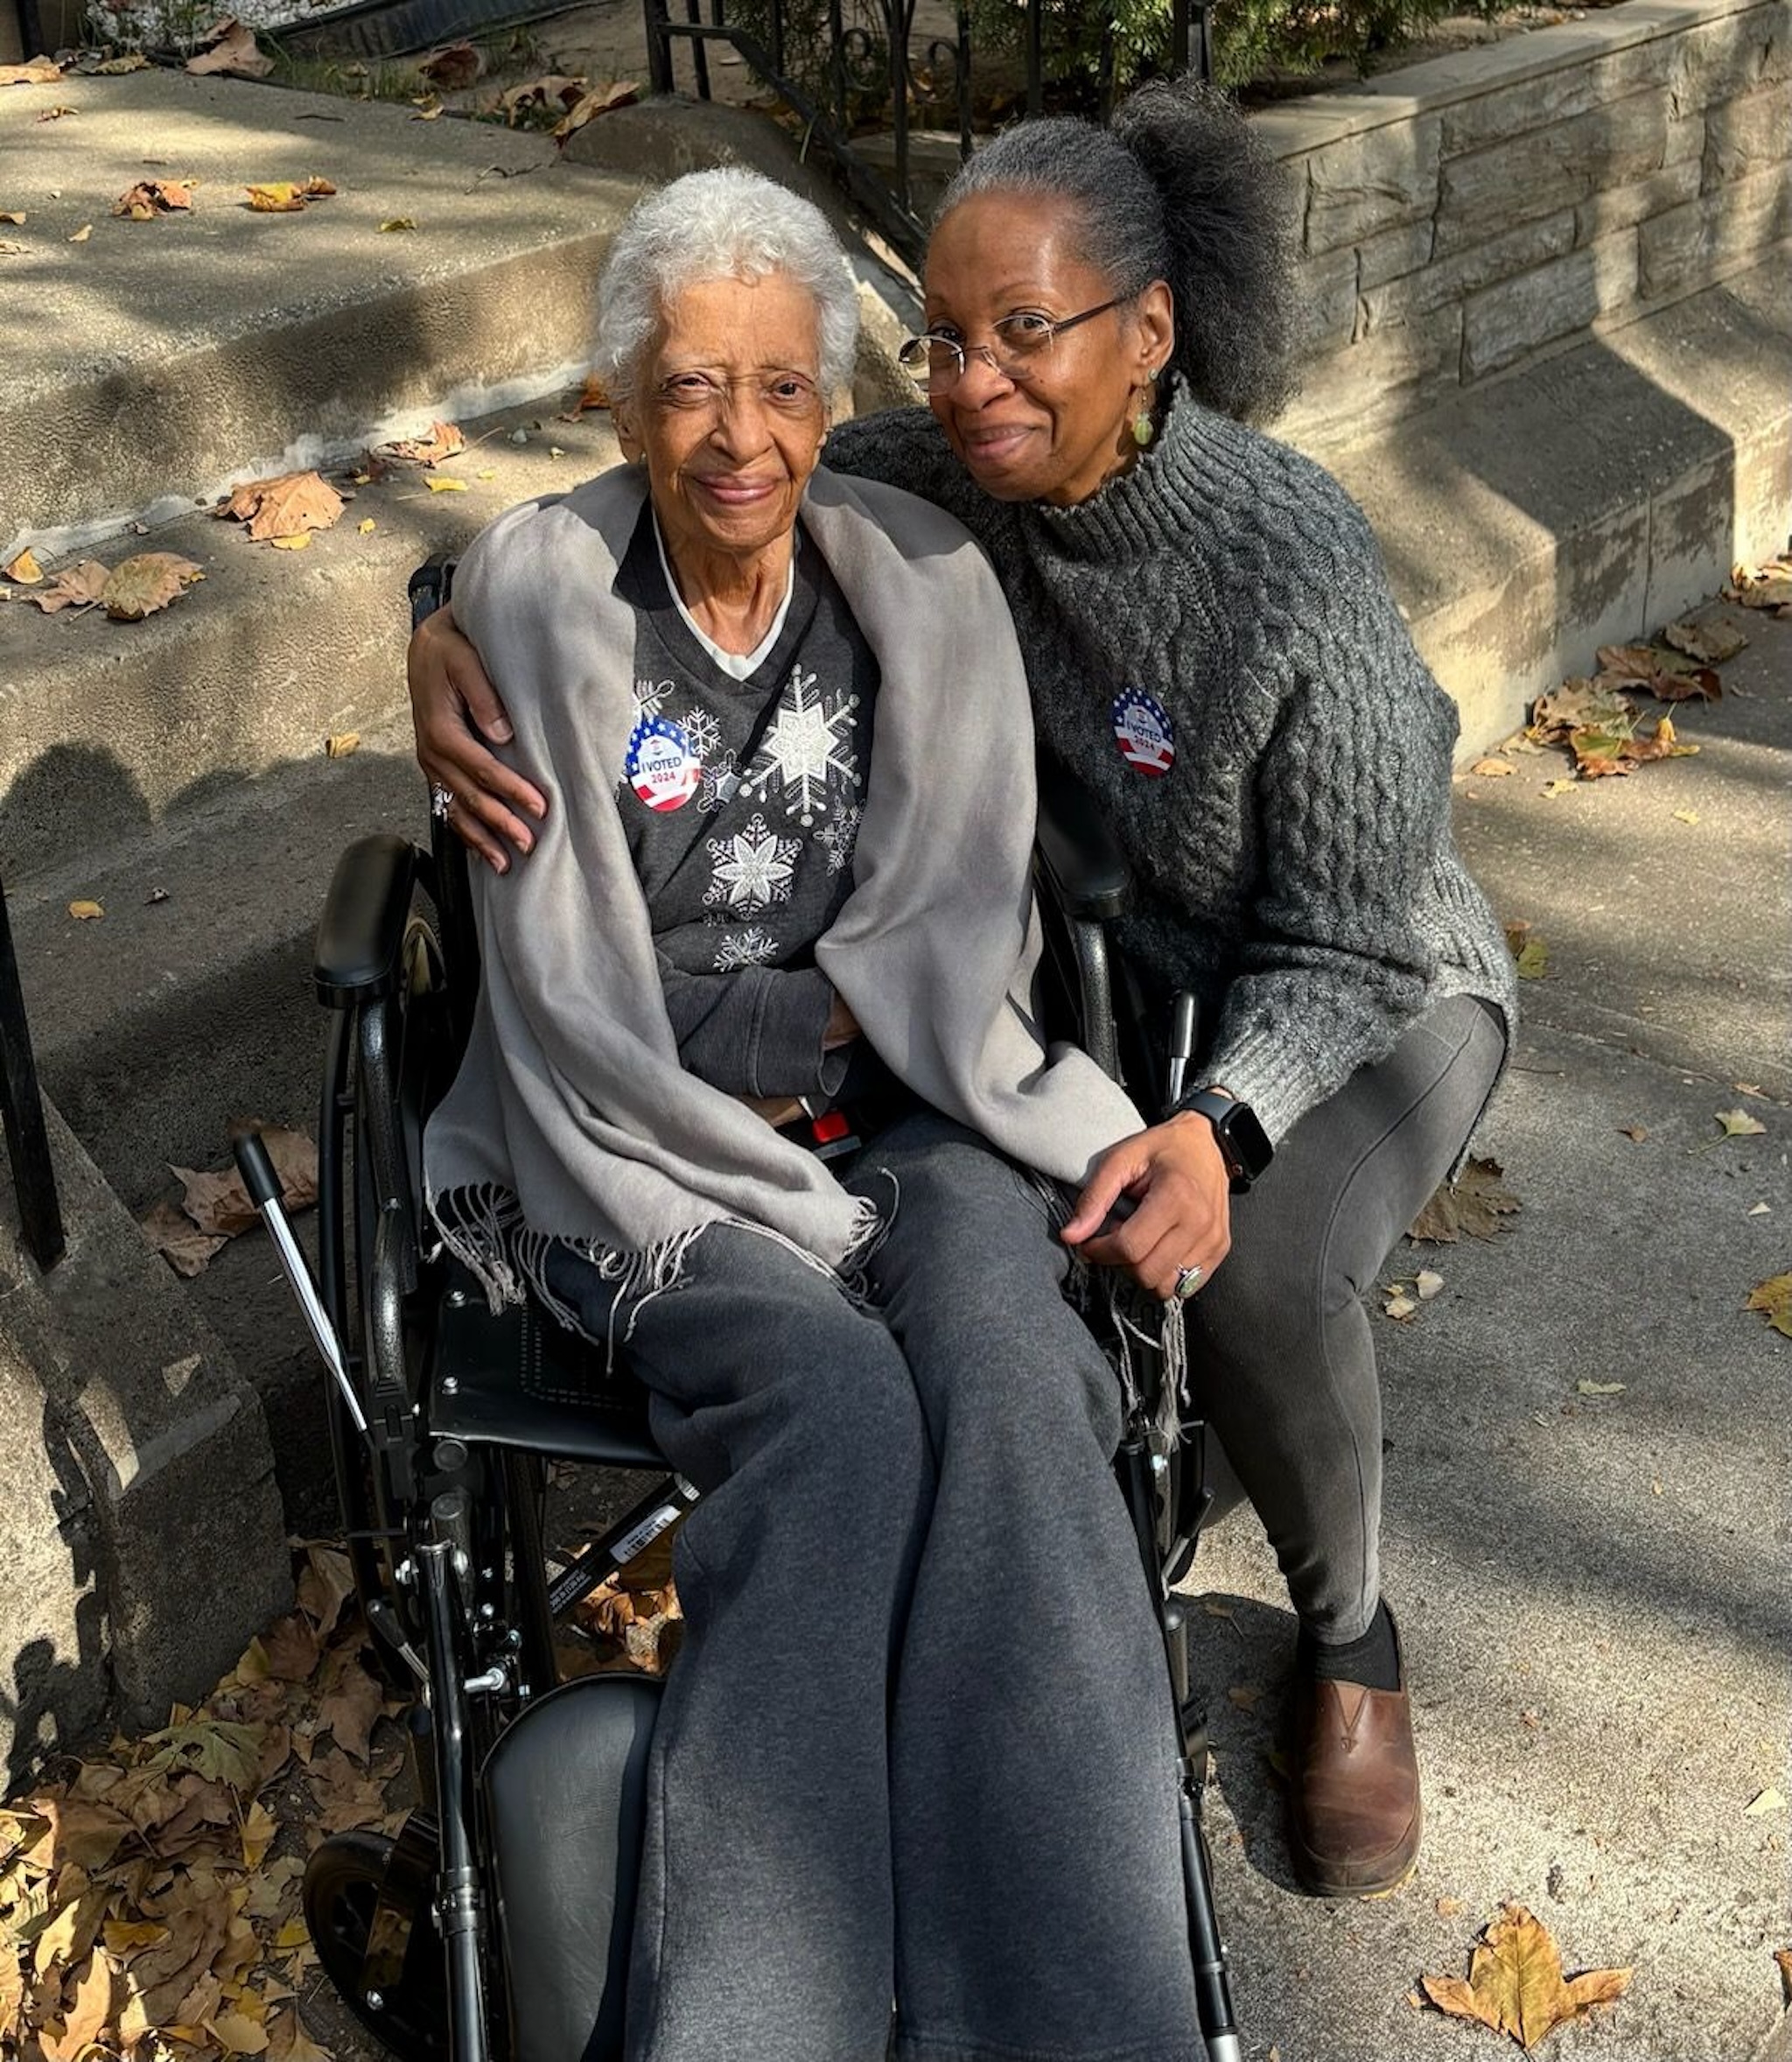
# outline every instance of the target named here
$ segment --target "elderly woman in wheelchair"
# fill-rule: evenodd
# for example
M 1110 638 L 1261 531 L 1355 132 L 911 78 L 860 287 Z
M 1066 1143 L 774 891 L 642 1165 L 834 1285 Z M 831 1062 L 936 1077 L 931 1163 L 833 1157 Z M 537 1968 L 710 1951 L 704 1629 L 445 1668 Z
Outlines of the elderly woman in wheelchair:
M 460 565 L 453 605 L 511 712 L 518 754 L 555 794 L 530 866 L 473 881 L 482 981 L 459 1073 L 428 1126 L 424 1176 L 435 1228 L 495 1303 L 530 1294 L 646 1384 L 653 1432 L 671 1464 L 700 1492 L 675 1553 L 687 1633 L 654 1730 L 628 1988 L 626 2054 L 639 2062 L 873 2062 L 899 2058 L 1190 2062 L 1205 2052 L 1191 1955 L 1178 1735 L 1135 1522 L 1114 1482 L 1123 1390 L 1096 1339 L 1067 1301 L 1062 1192 L 1140 1121 L 1126 1096 L 1078 1050 L 1046 1051 L 1032 1011 L 1040 936 L 1029 878 L 1034 809 L 1026 689 L 1009 617 L 987 562 L 954 520 L 899 491 L 818 470 L 830 395 L 850 371 L 856 303 L 837 247 L 813 207 L 752 175 L 721 171 L 685 178 L 640 205 L 614 244 L 599 293 L 598 353 L 631 464 L 493 523 Z

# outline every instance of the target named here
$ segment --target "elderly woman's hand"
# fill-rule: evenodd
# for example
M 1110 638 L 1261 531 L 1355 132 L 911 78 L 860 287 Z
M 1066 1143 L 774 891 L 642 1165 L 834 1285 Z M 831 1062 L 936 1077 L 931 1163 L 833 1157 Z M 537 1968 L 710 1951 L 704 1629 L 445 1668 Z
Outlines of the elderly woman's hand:
M 1229 1176 L 1210 1125 L 1199 1112 L 1185 1112 L 1113 1146 L 1098 1161 L 1061 1236 L 1088 1261 L 1123 1267 L 1150 1294 L 1164 1300 L 1174 1295 L 1180 1270 L 1200 1268 L 1202 1280 L 1210 1277 L 1229 1251 Z M 1123 1196 L 1137 1205 L 1124 1221 L 1105 1231 L 1101 1228 Z
M 446 789 L 452 799 L 446 819 L 466 844 L 501 873 L 509 866 L 508 844 L 526 855 L 533 847 L 534 832 L 525 817 L 543 818 L 547 799 L 528 781 L 499 761 L 486 747 L 485 737 L 507 743 L 513 733 L 507 715 L 472 643 L 456 628 L 450 607 L 443 607 L 424 621 L 412 635 L 407 655 L 407 671 L 419 763 L 432 785 Z

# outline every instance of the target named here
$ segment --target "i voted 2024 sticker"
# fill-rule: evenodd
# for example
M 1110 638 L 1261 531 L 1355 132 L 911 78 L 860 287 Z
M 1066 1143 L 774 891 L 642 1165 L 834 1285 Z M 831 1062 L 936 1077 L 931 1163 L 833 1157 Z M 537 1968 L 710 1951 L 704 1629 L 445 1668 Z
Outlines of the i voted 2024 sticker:
M 1166 711 L 1155 698 L 1139 690 L 1130 690 L 1116 698 L 1110 707 L 1110 723 L 1118 748 L 1130 765 L 1142 774 L 1154 777 L 1166 774 L 1173 764 L 1176 749 L 1172 725 Z
M 680 725 L 664 718 L 642 719 L 631 733 L 624 774 L 640 800 L 656 811 L 670 811 L 682 807 L 697 789 L 702 770 L 700 758 L 689 735 Z

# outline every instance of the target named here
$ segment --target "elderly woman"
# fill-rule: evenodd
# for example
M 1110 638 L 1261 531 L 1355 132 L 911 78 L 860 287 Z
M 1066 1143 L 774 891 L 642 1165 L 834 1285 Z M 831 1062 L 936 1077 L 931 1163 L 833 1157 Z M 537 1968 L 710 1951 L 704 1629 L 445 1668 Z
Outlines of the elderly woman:
M 1318 466 L 1244 424 L 1285 400 L 1292 288 L 1278 175 L 1224 102 L 1187 86 L 1141 90 L 1106 130 L 1061 119 L 1020 123 L 976 154 L 944 197 L 926 267 L 927 333 L 908 351 L 931 409 L 877 416 L 835 434 L 833 464 L 920 492 L 959 516 L 989 550 L 1016 617 L 1040 733 L 1104 803 L 1141 886 L 1129 943 L 1163 990 L 1192 989 L 1202 1003 L 1203 1042 L 1181 1112 L 1106 1157 L 1063 1236 L 1091 1259 L 1125 1265 L 1156 1294 L 1186 1295 L 1201 1406 L 1275 1546 L 1299 1623 L 1292 1721 L 1291 1848 L 1301 1879 L 1324 1895 L 1372 1893 L 1402 1881 L 1418 1851 L 1422 1805 L 1403 1660 L 1380 1583 L 1381 1405 L 1363 1293 L 1433 1185 L 1456 1164 L 1502 1066 L 1515 1010 L 1510 956 L 1451 840 L 1449 780 L 1456 714 L 1411 647 L 1363 516 Z M 415 646 L 412 687 L 422 763 L 459 796 L 462 831 L 498 866 L 532 838 L 542 797 L 483 751 L 476 729 L 502 735 L 503 711 L 444 622 Z M 1117 1234 L 1097 1227 L 1123 1190 L 1139 1205 Z
M 462 562 L 454 603 L 550 804 L 528 867 L 481 874 L 482 988 L 466 1060 L 425 1141 L 435 1221 L 495 1295 L 532 1287 L 594 1340 L 626 1343 L 668 1460 L 705 1490 L 676 1549 L 688 1635 L 656 1727 L 626 2050 L 641 2062 L 882 2062 L 895 1999 L 898 2056 L 1191 2062 L 1201 2054 L 1177 1848 L 1177 1738 L 1162 1651 L 1111 1466 L 1121 1410 L 1111 1371 L 1061 1294 L 1068 1258 L 1052 1230 L 1053 1183 L 1076 1181 L 1138 1121 L 1127 1100 L 1079 1053 L 1047 1061 L 1029 1010 L 1038 941 L 1027 880 L 1033 805 L 1026 684 L 1008 613 L 982 551 L 951 518 L 900 491 L 816 471 L 830 396 L 850 369 L 857 305 L 840 252 L 814 208 L 749 173 L 687 177 L 640 205 L 617 237 L 600 288 L 598 354 L 631 464 L 493 523 Z M 809 1146 L 842 1131 L 864 1142 L 844 1183 Z

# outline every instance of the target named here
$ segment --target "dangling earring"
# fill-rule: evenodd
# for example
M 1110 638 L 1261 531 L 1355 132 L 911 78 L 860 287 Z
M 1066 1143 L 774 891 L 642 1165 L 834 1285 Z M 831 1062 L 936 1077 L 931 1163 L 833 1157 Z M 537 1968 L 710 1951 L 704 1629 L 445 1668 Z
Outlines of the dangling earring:
M 1138 405 L 1138 410 L 1130 424 L 1130 432 L 1135 445 L 1141 449 L 1149 445 L 1155 433 L 1152 412 L 1155 383 L 1158 376 L 1158 368 L 1152 368 L 1148 376 L 1151 382 Z

